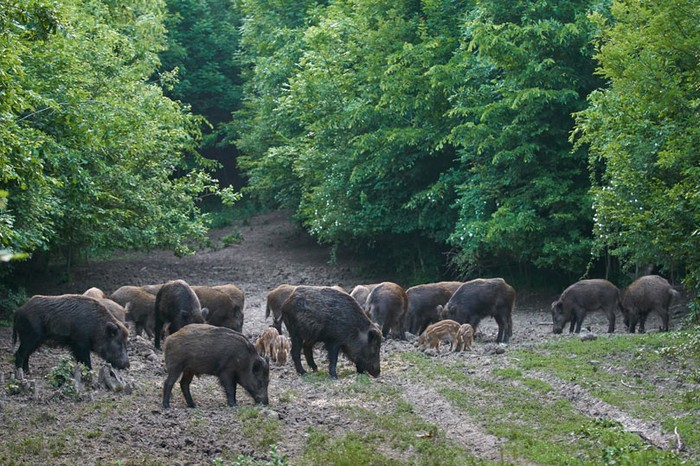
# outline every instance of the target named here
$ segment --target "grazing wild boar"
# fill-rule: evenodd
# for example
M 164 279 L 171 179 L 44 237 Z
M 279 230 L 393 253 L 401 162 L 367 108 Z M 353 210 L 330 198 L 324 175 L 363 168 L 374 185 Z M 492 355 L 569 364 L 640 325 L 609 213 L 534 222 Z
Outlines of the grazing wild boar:
M 337 379 L 336 369 L 338 356 L 341 351 L 355 364 L 358 373 L 366 372 L 375 377 L 380 376 L 380 347 L 382 338 L 379 330 L 364 313 L 355 299 L 348 294 L 329 287 L 320 287 L 298 286 L 282 306 L 282 318 L 290 334 L 292 359 L 298 373 L 302 375 L 306 373 L 301 363 L 301 351 L 303 347 L 307 363 L 313 371 L 318 370 L 313 358 L 313 345 L 318 342 L 323 343 L 328 353 L 329 365 L 329 373 L 332 378 Z
M 174 280 L 168 282 L 161 287 L 156 296 L 155 311 L 155 336 L 154 340 L 155 348 L 160 349 L 160 344 L 163 332 L 163 327 L 166 323 L 170 324 L 168 330 L 171 335 L 186 325 L 193 323 L 204 323 L 200 302 L 192 288 L 183 280 Z
M 646 320 L 651 311 L 655 311 L 660 316 L 662 323 L 660 331 L 668 331 L 670 316 L 669 309 L 673 298 L 679 294 L 669 283 L 666 279 L 657 275 L 648 275 L 637 279 L 625 289 L 622 295 L 622 310 L 625 324 L 630 333 L 634 333 L 637 323 L 639 323 L 639 332 L 644 334 Z
M 164 360 L 168 375 L 164 383 L 162 405 L 166 410 L 170 405 L 170 397 L 173 386 L 181 374 L 180 386 L 187 404 L 191 408 L 195 407 L 190 390 L 190 383 L 195 375 L 216 375 L 225 391 L 228 405 L 236 406 L 236 388 L 239 383 L 252 397 L 256 403 L 268 404 L 269 362 L 258 355 L 252 343 L 242 334 L 225 327 L 218 327 L 205 324 L 190 324 L 169 336 L 164 345 Z
M 84 292 L 82 296 L 87 296 L 96 299 L 102 303 L 112 314 L 119 321 L 124 324 L 126 323 L 126 309 L 116 302 L 108 298 L 104 292 L 100 288 L 92 287 Z
M 28 363 L 30 355 L 46 341 L 68 347 L 77 361 L 84 364 L 91 369 L 91 350 L 117 369 L 129 368 L 129 362 L 126 344 L 128 337 L 128 332 L 125 326 L 120 322 L 96 299 L 80 295 L 43 296 L 37 294 L 15 312 L 13 331 L 13 346 L 19 338 L 20 345 L 15 354 L 15 367 L 28 373 Z
M 156 295 L 150 292 L 145 287 L 127 285 L 119 288 L 110 295 L 110 299 L 122 306 L 126 311 L 126 320 L 133 322 L 134 331 L 137 336 L 140 336 L 144 330 L 149 338 L 153 338 L 155 330 L 155 307 Z
M 202 309 L 207 309 L 206 313 L 203 310 L 203 316 L 206 322 L 211 325 L 230 328 L 237 331 L 242 331 L 244 317 L 242 307 L 231 299 L 231 295 L 219 288 L 206 286 L 191 286 L 199 300 Z
M 457 338 L 457 333 L 460 328 L 460 324 L 454 320 L 446 319 L 429 325 L 423 333 L 419 336 L 418 343 L 418 348 L 421 349 L 428 347 L 435 349 L 439 352 L 440 345 L 442 341 L 448 341 L 450 344 L 450 350 L 452 350 Z
M 465 283 L 466 282 L 458 281 L 440 281 L 442 282 L 437 282 L 436 284 L 448 289 L 453 294 L 461 285 Z
M 275 347 L 273 349 L 275 356 L 274 361 L 279 365 L 285 365 L 287 362 L 290 354 L 291 348 L 291 344 L 288 338 L 284 335 L 280 335 L 277 339 Z
M 255 347 L 259 355 L 263 357 L 269 357 L 273 362 L 276 361 L 276 349 L 277 341 L 280 335 L 276 328 L 272 326 L 270 326 L 262 332 L 255 342 Z
M 282 319 L 281 308 L 283 304 L 289 297 L 297 286 L 282 284 L 277 287 L 268 293 L 266 303 L 266 312 L 265 317 L 268 318 L 272 313 L 273 319 L 273 326 L 280 332 L 282 332 Z
M 225 293 L 230 297 L 234 304 L 234 306 L 239 308 L 241 315 L 244 315 L 245 296 L 243 292 L 240 288 L 235 285 L 231 284 L 225 284 L 221 285 L 217 285 L 212 287 Z
M 446 305 L 453 293 L 450 289 L 437 283 L 431 283 L 414 286 L 406 290 L 408 303 L 407 308 L 407 330 L 414 335 L 421 335 L 429 325 L 440 320 L 438 313 L 438 306 L 442 306 Z
M 494 317 L 498 325 L 497 342 L 508 343 L 512 333 L 512 314 L 515 302 L 516 291 L 501 278 L 493 278 L 489 279 L 477 279 L 466 282 L 457 289 L 450 299 L 446 307 L 441 312 L 441 318 L 454 320 L 462 324 L 466 323 L 470 324 L 475 332 L 481 319 L 488 316 Z
M 365 285 L 357 285 L 351 290 L 350 294 L 358 303 L 364 311 L 366 305 L 367 299 L 372 290 L 378 285 L 376 284 L 369 284 Z
M 376 323 L 382 331 L 382 335 L 386 338 L 390 332 L 393 337 L 406 340 L 405 334 L 406 316 L 408 300 L 405 290 L 398 284 L 390 282 L 384 282 L 375 286 L 371 291 L 367 299 L 365 307 L 365 311 L 372 321 Z
M 462 324 L 457 332 L 456 339 L 456 351 L 470 350 L 473 343 L 474 331 L 470 324 Z
M 615 328 L 615 312 L 621 306 L 618 288 L 608 280 L 600 279 L 589 279 L 579 281 L 569 286 L 551 306 L 553 322 L 553 333 L 558 334 L 562 333 L 565 324 L 570 321 L 569 333 L 579 333 L 584 318 L 587 313 L 601 310 L 606 313 L 608 320 L 608 333 L 613 333 Z

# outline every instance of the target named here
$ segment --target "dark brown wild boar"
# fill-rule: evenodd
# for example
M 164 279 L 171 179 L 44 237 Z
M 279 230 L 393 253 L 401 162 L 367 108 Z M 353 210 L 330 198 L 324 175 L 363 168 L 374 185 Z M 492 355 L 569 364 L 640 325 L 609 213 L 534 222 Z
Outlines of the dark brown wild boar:
M 272 313 L 273 319 L 273 325 L 281 334 L 282 330 L 282 318 L 281 309 L 282 305 L 290 296 L 296 287 L 288 284 L 282 284 L 277 287 L 268 293 L 266 303 L 266 312 L 265 317 L 268 318 Z
M 155 307 L 156 295 L 150 292 L 144 287 L 127 285 L 119 288 L 110 295 L 110 299 L 116 302 L 126 310 L 126 320 L 133 322 L 134 331 L 137 336 L 140 336 L 144 330 L 149 338 L 153 338 L 155 330 Z
M 223 291 L 219 288 L 206 286 L 191 286 L 198 298 L 203 311 L 203 315 L 205 322 L 211 325 L 230 328 L 239 332 L 242 330 L 244 318 L 242 308 L 239 304 L 234 302 L 229 294 Z M 204 309 L 208 310 L 205 313 Z
M 668 331 L 670 316 L 669 309 L 673 298 L 679 294 L 670 284 L 667 280 L 657 275 L 649 275 L 638 278 L 624 290 L 622 300 L 622 310 L 625 324 L 630 333 L 634 333 L 637 323 L 639 323 L 639 332 L 644 334 L 646 320 L 651 311 L 655 311 L 660 317 L 662 322 L 661 331 Z
M 365 311 L 372 321 L 376 323 L 382 331 L 382 335 L 386 338 L 390 332 L 393 337 L 401 339 L 406 339 L 405 334 L 406 316 L 408 300 L 405 290 L 398 284 L 391 282 L 382 282 L 373 288 L 367 299 L 365 307 Z
M 181 374 L 180 386 L 188 406 L 194 408 L 195 404 L 190 393 L 190 383 L 195 375 L 216 375 L 225 391 L 228 405 L 236 406 L 236 388 L 239 383 L 252 397 L 256 403 L 268 404 L 269 362 L 258 355 L 252 343 L 242 334 L 225 327 L 218 327 L 205 324 L 189 324 L 169 336 L 164 345 L 164 359 L 168 375 L 164 383 L 162 406 L 167 409 L 170 405 L 170 397 L 173 386 Z
M 96 299 L 80 295 L 43 296 L 37 294 L 15 312 L 13 331 L 13 346 L 19 338 L 20 345 L 15 354 L 15 367 L 28 373 L 28 363 L 30 355 L 46 341 L 68 347 L 77 361 L 92 369 L 90 353 L 94 352 L 117 369 L 129 368 L 129 362 L 126 344 L 128 337 L 128 332 L 124 325 L 120 322 Z
M 558 334 L 562 333 L 565 324 L 570 321 L 569 332 L 579 333 L 584 318 L 587 313 L 601 310 L 606 313 L 608 320 L 608 332 L 613 334 L 615 327 L 615 311 L 620 308 L 620 294 L 618 288 L 608 280 L 600 279 L 590 279 L 579 281 L 571 285 L 563 292 L 558 300 L 552 303 L 551 308 L 553 320 L 553 333 Z
M 516 294 L 514 289 L 501 278 L 492 278 L 490 279 L 476 279 L 463 283 L 451 297 L 446 307 L 441 313 L 441 318 L 454 320 L 462 324 L 466 323 L 470 324 L 475 332 L 480 321 L 485 317 L 489 316 L 494 317 L 498 325 L 497 342 L 508 343 L 512 333 L 512 314 L 514 307 Z
M 186 325 L 194 323 L 204 323 L 200 302 L 192 288 L 183 280 L 174 280 L 168 282 L 161 287 L 156 296 L 155 311 L 155 336 L 154 340 L 155 348 L 160 349 L 160 343 L 163 332 L 163 327 L 166 323 L 170 324 L 168 330 L 171 335 Z
M 453 293 L 450 289 L 437 283 L 431 283 L 414 286 L 406 290 L 408 302 L 407 313 L 407 330 L 414 335 L 421 335 L 428 326 L 440 320 L 438 306 L 445 306 L 451 297 Z
M 456 281 L 440 281 L 442 282 L 437 282 L 437 285 L 439 285 L 443 287 L 448 289 L 453 294 L 461 285 L 465 283 L 466 282 Z
M 313 371 L 318 370 L 313 358 L 313 346 L 318 342 L 323 343 L 328 353 L 329 365 L 329 373 L 332 378 L 337 379 L 336 369 L 338 356 L 341 351 L 355 364 L 358 373 L 366 372 L 375 377 L 380 376 L 380 357 L 381 333 L 362 310 L 357 302 L 348 294 L 329 287 L 320 287 L 298 286 L 282 306 L 282 318 L 290 334 L 291 344 L 291 355 L 297 372 L 302 375 L 306 373 L 301 364 L 301 351 L 303 347 L 307 363 Z

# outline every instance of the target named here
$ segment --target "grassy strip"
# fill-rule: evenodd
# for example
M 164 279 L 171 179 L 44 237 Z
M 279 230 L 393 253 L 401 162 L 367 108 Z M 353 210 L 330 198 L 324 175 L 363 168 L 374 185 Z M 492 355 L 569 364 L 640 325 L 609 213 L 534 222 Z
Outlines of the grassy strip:
M 396 387 L 374 383 L 365 376 L 357 376 L 355 383 L 343 387 L 343 391 L 364 401 L 368 400 L 378 402 L 386 408 L 380 410 L 354 406 L 344 408 L 345 414 L 349 418 L 371 426 L 370 433 L 349 433 L 336 437 L 318 428 L 308 428 L 308 439 L 303 456 L 294 463 L 304 465 L 389 465 L 470 465 L 487 464 L 475 458 L 462 448 L 451 444 L 434 424 L 426 422 L 414 412 L 413 406 L 401 399 L 400 390 Z
M 577 339 L 567 339 L 526 350 L 513 351 L 510 356 L 499 361 L 505 364 L 494 367 L 484 380 L 469 376 L 469 360 L 436 360 L 419 353 L 404 353 L 401 358 L 412 364 L 411 374 L 419 381 L 434 380 L 435 385 L 443 387 L 438 391 L 455 406 L 480 422 L 484 431 L 506 440 L 502 451 L 506 457 L 519 458 L 538 464 L 680 464 L 684 459 L 668 451 L 661 451 L 646 444 L 636 435 L 625 431 L 619 424 L 602 419 L 593 419 L 582 414 L 566 399 L 559 396 L 548 383 L 527 375 L 527 370 L 552 371 L 559 377 L 589 387 L 580 381 L 584 380 L 592 386 L 603 381 L 591 378 L 592 374 L 605 372 L 594 369 L 590 356 L 600 357 L 616 353 L 622 343 L 604 337 L 595 342 L 581 342 Z M 615 394 L 605 400 L 639 398 L 639 406 L 646 405 L 649 413 L 663 411 L 663 405 L 649 403 L 647 398 L 637 394 L 621 393 L 630 391 L 622 385 L 609 391 Z M 644 360 L 625 365 L 631 360 L 622 354 L 613 361 L 621 367 L 644 366 Z M 658 354 L 645 351 L 636 351 L 641 359 L 650 354 L 649 363 L 658 359 Z M 598 347 L 597 352 L 584 356 L 578 351 L 590 351 L 590 347 Z M 638 343 L 628 348 L 640 349 Z M 469 398 L 464 395 L 468 389 Z
M 591 394 L 642 420 L 661 422 L 665 430 L 672 433 L 676 428 L 689 450 L 700 452 L 700 335 L 696 332 L 657 333 L 641 335 L 617 335 L 590 342 L 584 342 L 577 338 L 568 338 L 540 345 L 532 350 L 521 350 L 511 353 L 523 371 L 534 370 L 548 371 L 565 381 L 575 383 L 585 389 Z

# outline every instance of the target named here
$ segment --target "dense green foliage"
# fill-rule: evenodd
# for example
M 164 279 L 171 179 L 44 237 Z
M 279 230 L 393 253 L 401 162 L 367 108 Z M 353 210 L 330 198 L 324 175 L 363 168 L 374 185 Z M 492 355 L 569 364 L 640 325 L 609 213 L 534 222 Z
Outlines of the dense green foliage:
M 61 252 L 69 259 L 81 252 L 97 249 L 169 247 L 179 252 L 187 252 L 189 240 L 201 238 L 206 228 L 195 201 L 202 192 L 214 192 L 217 188 L 204 169 L 206 165 L 192 152 L 199 136 L 199 122 L 186 107 L 163 96 L 160 84 L 150 79 L 159 62 L 157 53 L 164 48 L 163 3 L 135 0 L 120 2 L 93 0 L 64 0 L 59 2 L 29 1 L 3 1 L 0 10 L 0 133 L 0 187 L 10 193 L 5 211 L 0 212 L 0 246 L 15 251 L 38 252 Z
M 600 258 L 616 257 L 623 269 L 653 265 L 697 288 L 700 283 L 698 122 L 700 7 L 687 0 L 641 1 L 574 0 L 547 2 L 413 0 L 266 0 L 130 1 L 117 5 L 108 0 L 2 1 L 1 24 L 0 113 L 0 190 L 10 192 L 6 210 L 0 210 L 0 250 L 66 252 L 95 248 L 168 246 L 183 252 L 186 238 L 201 237 L 204 227 L 194 197 L 215 188 L 196 150 L 228 143 L 248 181 L 247 194 L 270 206 L 289 208 L 320 242 L 367 252 L 413 281 L 435 278 L 452 265 L 461 276 L 501 274 L 522 278 L 554 272 L 565 283 L 594 272 Z M 202 127 L 210 143 L 200 144 Z
M 666 273 L 685 269 L 687 284 L 696 290 L 700 284 L 700 125 L 700 3 L 688 0 L 666 0 L 655 2 L 626 0 L 613 3 L 612 11 L 615 21 L 607 22 L 601 17 L 596 18 L 604 31 L 596 57 L 600 64 L 598 71 L 610 84 L 590 96 L 590 107 L 578 115 L 579 129 L 585 143 L 590 144 L 591 166 L 595 168 L 592 191 L 595 201 L 595 225 L 597 246 L 620 258 L 629 267 L 651 264 L 661 265 Z
M 220 138 L 216 130 L 221 123 L 230 121 L 232 111 L 239 107 L 241 99 L 240 67 L 238 62 L 240 15 L 239 9 L 229 0 L 192 1 L 188 0 L 166 0 L 169 14 L 165 17 L 165 26 L 167 30 L 167 48 L 160 53 L 161 69 L 168 72 L 175 71 L 177 79 L 170 88 L 166 90 L 167 95 L 190 105 L 193 113 L 204 116 L 214 129 L 213 136 L 208 137 L 212 145 Z

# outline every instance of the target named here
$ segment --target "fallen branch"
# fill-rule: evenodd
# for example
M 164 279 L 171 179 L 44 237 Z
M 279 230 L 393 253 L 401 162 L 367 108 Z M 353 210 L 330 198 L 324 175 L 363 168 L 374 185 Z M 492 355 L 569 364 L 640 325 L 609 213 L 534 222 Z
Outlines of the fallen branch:
M 643 387 L 638 387 L 632 386 L 624 382 L 625 381 L 621 379 L 621 384 L 626 387 L 635 390 L 643 390 Z
M 675 453 L 679 453 L 684 450 L 684 445 L 678 432 L 677 425 L 674 429 L 674 433 L 676 440 L 676 447 L 674 451 Z

